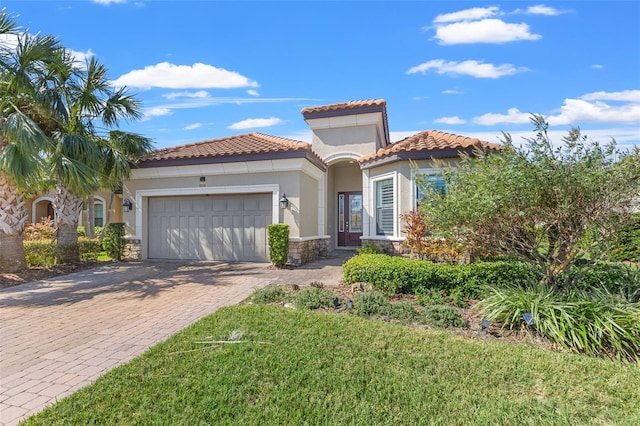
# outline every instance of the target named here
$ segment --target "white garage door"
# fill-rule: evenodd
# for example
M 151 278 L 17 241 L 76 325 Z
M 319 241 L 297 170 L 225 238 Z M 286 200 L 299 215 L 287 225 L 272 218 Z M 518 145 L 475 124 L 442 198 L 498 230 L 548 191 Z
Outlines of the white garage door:
M 238 261 L 268 261 L 267 234 L 267 226 L 272 223 L 272 194 L 243 194 L 238 195 L 185 196 L 155 197 L 149 199 L 149 238 L 148 257 L 152 259 L 188 259 Z

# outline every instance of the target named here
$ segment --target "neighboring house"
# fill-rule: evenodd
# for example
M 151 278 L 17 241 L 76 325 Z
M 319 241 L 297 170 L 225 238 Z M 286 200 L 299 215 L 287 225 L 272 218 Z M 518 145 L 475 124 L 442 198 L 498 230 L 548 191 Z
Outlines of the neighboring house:
M 158 150 L 143 158 L 123 186 L 123 197 L 132 203 L 132 210 L 122 214 L 127 227 L 132 257 L 143 259 L 199 259 L 237 261 L 268 261 L 267 226 L 273 223 L 287 223 L 290 230 L 289 262 L 300 265 L 336 249 L 357 247 L 368 241 L 391 253 L 402 252 L 403 235 L 399 215 L 414 208 L 420 195 L 414 177 L 416 164 L 421 173 L 437 174 L 433 159 L 456 161 L 461 151 L 470 152 L 477 146 L 498 151 L 499 146 L 474 139 L 436 131 L 425 131 L 395 143 L 390 143 L 385 100 L 369 100 L 305 108 L 301 111 L 314 136 L 311 144 L 259 133 L 247 134 Z
M 103 226 L 108 222 L 117 222 L 122 221 L 122 205 L 123 203 L 121 195 L 116 194 L 106 191 L 98 191 L 94 196 L 94 226 Z M 41 222 L 47 218 L 55 219 L 54 212 L 52 204 L 55 196 L 54 189 L 44 194 L 29 198 L 26 202 L 28 214 L 28 223 L 36 223 Z M 84 226 L 86 223 L 86 208 L 82 213 L 79 219 L 79 226 Z

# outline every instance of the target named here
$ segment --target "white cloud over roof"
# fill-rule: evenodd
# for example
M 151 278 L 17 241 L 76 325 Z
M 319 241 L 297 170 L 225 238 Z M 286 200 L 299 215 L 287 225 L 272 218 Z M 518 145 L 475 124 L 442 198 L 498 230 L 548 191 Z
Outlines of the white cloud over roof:
M 413 67 L 408 70 L 406 74 L 423 73 L 432 70 L 439 74 L 467 75 L 478 78 L 490 78 L 494 79 L 515 74 L 519 72 L 527 71 L 527 69 L 522 67 L 516 67 L 511 64 L 506 64 L 496 65 L 488 63 L 484 63 L 473 60 L 468 60 L 460 62 L 450 61 L 446 61 L 442 59 L 435 59 Z
M 246 119 L 232 124 L 227 128 L 237 130 L 242 130 L 256 128 L 261 128 L 274 126 L 283 123 L 283 120 L 275 117 L 271 117 L 269 118 L 258 118 Z
M 196 63 L 192 65 L 177 65 L 165 62 L 147 66 L 143 69 L 133 70 L 117 78 L 112 84 L 119 86 L 126 86 L 146 89 L 155 88 L 183 89 L 188 88 L 230 88 L 257 87 L 258 83 L 236 72 L 201 63 Z
M 562 14 L 563 12 L 559 10 L 549 6 L 542 4 L 539 5 L 529 6 L 524 13 L 538 15 L 554 16 Z
M 483 8 L 478 7 L 467 9 L 456 12 L 438 15 L 433 21 L 435 24 L 453 22 L 484 19 L 495 15 L 499 13 L 499 9 L 496 5 L 491 7 Z
M 446 25 L 437 26 L 435 38 L 442 44 L 447 45 L 462 44 L 485 43 L 504 43 L 522 40 L 539 40 L 541 36 L 531 32 L 528 24 L 524 23 L 512 24 L 499 19 L 484 19 L 479 21 L 461 22 L 457 22 Z
M 452 116 L 448 117 L 442 117 L 434 120 L 434 122 L 439 123 L 451 125 L 464 124 L 466 123 L 466 120 L 459 118 L 461 117 L 455 116 Z

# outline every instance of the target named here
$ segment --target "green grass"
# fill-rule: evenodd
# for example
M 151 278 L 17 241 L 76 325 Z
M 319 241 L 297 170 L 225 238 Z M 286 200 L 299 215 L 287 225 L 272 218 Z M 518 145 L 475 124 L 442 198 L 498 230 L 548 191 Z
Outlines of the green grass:
M 577 355 L 545 351 L 528 346 L 465 338 L 437 330 L 423 330 L 351 316 L 288 309 L 262 305 L 242 305 L 225 308 L 191 326 L 127 364 L 115 369 L 88 386 L 26 421 L 26 425 L 125 424 L 216 424 L 404 425 L 425 424 L 456 425 L 474 424 L 527 425 L 554 424 L 597 424 L 640 425 L 640 366 Z M 224 340 L 237 330 L 242 332 L 241 343 L 207 344 L 197 342 Z

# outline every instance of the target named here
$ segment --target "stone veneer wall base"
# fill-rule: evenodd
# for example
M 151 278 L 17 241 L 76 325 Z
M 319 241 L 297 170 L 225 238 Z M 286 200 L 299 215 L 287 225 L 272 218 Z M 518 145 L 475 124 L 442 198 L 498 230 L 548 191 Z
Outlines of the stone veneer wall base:
M 126 239 L 126 242 L 124 252 L 123 260 L 132 261 L 141 260 L 141 240 L 137 239 Z
M 309 240 L 289 240 L 289 249 L 288 262 L 293 265 L 299 266 L 314 260 L 326 257 L 328 254 L 329 238 L 321 238 Z
M 381 252 L 390 255 L 394 255 L 399 256 L 405 254 L 405 250 L 402 241 L 381 240 L 375 239 L 362 239 L 362 246 L 374 246 L 378 248 Z

